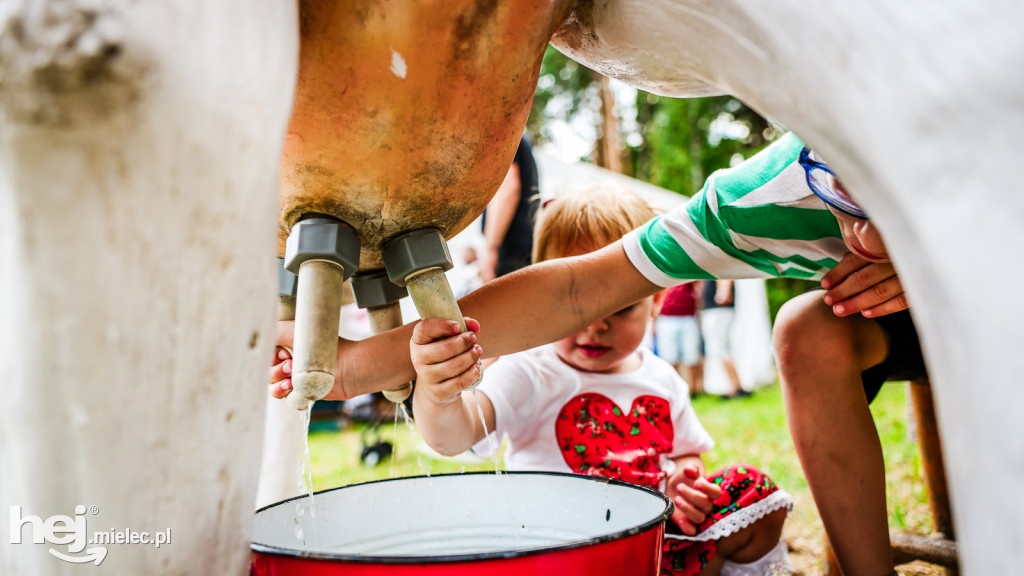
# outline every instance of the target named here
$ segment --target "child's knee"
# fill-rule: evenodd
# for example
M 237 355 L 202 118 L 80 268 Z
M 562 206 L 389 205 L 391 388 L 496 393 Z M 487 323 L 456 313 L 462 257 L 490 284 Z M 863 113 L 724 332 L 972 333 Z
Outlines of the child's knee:
M 822 301 L 821 292 L 811 292 L 796 297 L 783 306 L 776 319 L 773 335 L 777 363 L 784 388 L 791 393 L 817 391 L 822 382 L 859 375 L 865 370 L 882 362 L 888 353 L 889 344 L 885 332 L 876 321 L 859 315 L 839 317 Z
M 780 508 L 764 517 L 754 525 L 759 532 L 755 538 L 767 547 L 760 555 L 767 553 L 780 540 L 782 536 L 783 527 L 787 518 L 789 510 L 786 508 Z
M 718 549 L 722 554 L 724 558 L 737 563 L 747 563 L 756 561 L 770 552 L 779 542 L 782 536 L 782 530 L 789 511 L 785 508 L 780 508 L 740 531 L 724 538 L 718 542 Z
M 836 317 L 831 308 L 822 301 L 822 292 L 809 292 L 796 297 L 787 302 L 778 312 L 773 331 L 773 340 L 780 371 L 785 379 L 786 373 L 804 369 L 810 363 L 819 363 L 825 358 L 836 366 L 853 361 L 857 350 L 855 323 L 860 319 Z

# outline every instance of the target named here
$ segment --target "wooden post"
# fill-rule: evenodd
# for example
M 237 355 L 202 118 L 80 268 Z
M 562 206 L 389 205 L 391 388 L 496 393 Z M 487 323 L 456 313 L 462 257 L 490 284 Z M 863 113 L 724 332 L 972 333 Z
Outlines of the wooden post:
M 927 380 L 911 381 L 910 390 L 921 458 L 928 495 L 929 504 L 933 519 L 933 527 L 938 536 L 953 542 L 955 537 L 940 437 L 935 415 L 931 386 Z M 946 571 L 947 576 L 955 576 L 959 573 L 956 563 L 956 555 L 954 551 L 952 565 L 948 562 L 941 564 L 947 566 Z
M 825 557 L 824 576 L 843 576 L 842 570 L 826 533 L 823 539 L 824 539 Z
M 601 121 L 600 125 L 602 134 L 597 143 L 597 165 L 617 173 L 623 173 L 623 165 L 621 155 L 621 135 L 618 125 L 618 119 L 614 112 L 615 102 L 615 97 L 610 85 L 611 79 L 603 75 L 599 77 L 601 110 Z

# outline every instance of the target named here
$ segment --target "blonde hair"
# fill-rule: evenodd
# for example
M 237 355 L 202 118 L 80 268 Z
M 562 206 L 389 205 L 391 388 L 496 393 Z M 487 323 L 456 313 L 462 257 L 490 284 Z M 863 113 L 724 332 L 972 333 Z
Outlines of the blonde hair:
M 545 205 L 539 215 L 534 234 L 533 263 L 565 256 L 576 248 L 596 250 L 612 243 L 656 216 L 656 212 L 641 198 L 630 190 L 604 186 L 595 186 L 560 195 Z

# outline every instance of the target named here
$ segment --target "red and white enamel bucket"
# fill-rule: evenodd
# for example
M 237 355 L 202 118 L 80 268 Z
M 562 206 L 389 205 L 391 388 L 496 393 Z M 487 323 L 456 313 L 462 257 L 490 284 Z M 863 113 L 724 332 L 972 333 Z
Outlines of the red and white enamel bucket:
M 352 485 L 315 494 L 313 511 L 306 495 L 263 508 L 256 513 L 251 575 L 270 576 L 457 575 L 656 576 L 666 520 L 673 510 L 670 500 L 658 491 L 618 481 L 570 474 L 518 472 L 505 474 L 475 473 L 403 478 Z

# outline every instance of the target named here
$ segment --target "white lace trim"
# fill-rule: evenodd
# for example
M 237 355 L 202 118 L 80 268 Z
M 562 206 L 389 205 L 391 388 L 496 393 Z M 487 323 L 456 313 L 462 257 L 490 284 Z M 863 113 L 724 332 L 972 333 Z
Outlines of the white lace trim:
M 674 534 L 665 534 L 665 538 L 688 541 L 702 541 L 717 540 L 735 533 L 777 510 L 783 508 L 791 511 L 794 503 L 791 496 L 785 491 L 780 489 L 761 500 L 749 506 L 736 511 L 718 521 L 703 532 L 694 536 L 689 536 Z
M 795 571 L 789 558 L 787 545 L 784 539 L 780 539 L 774 548 L 759 559 L 749 563 L 736 563 L 726 559 L 721 567 L 720 576 L 777 576 L 792 575 Z

